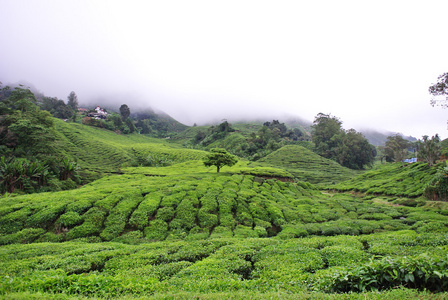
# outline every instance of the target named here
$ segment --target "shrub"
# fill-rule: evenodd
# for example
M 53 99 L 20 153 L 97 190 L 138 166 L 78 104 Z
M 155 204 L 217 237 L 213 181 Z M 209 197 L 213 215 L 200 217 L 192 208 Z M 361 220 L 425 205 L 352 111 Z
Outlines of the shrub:
M 159 208 L 157 212 L 156 218 L 164 221 L 167 222 L 171 221 L 173 219 L 175 212 L 173 208 L 171 207 L 161 207 L 163 208 Z
M 221 226 L 216 226 L 210 236 L 210 238 L 216 238 L 229 237 L 233 237 L 233 233 L 232 230 L 226 227 Z
M 27 228 L 12 234 L 1 236 L 0 237 L 0 245 L 4 245 L 18 243 L 30 243 L 37 239 L 37 238 L 45 233 L 45 230 L 44 230 L 40 228 L 36 229 L 37 228 Z
M 142 230 L 144 228 L 148 225 L 149 221 L 149 217 L 152 216 L 159 206 L 162 195 L 159 193 L 150 193 L 145 196 L 145 199 L 141 202 L 137 208 L 132 214 L 129 220 L 130 225 Z
M 237 238 L 243 238 L 254 237 L 258 237 L 258 233 L 255 231 L 250 227 L 241 225 L 237 225 L 234 231 L 234 236 Z M 265 229 L 264 231 L 266 231 Z
M 424 189 L 424 195 L 428 198 L 434 200 L 448 201 L 448 162 L 445 167 L 438 170 L 438 171 L 434 176 L 427 184 Z
M 142 197 L 137 194 L 129 194 L 127 195 L 122 195 L 126 198 L 121 201 L 111 210 L 109 215 L 105 223 L 105 228 L 100 235 L 102 239 L 109 240 L 119 236 L 123 231 L 126 225 L 128 218 L 132 211 L 143 199 Z
M 156 240 L 163 240 L 166 238 L 168 231 L 168 224 L 164 221 L 160 219 L 156 219 L 156 220 L 151 221 L 149 226 L 144 229 L 144 234 L 147 239 Z
M 51 243 L 63 242 L 65 238 L 64 235 L 60 234 L 56 234 L 52 232 L 48 232 L 39 237 L 37 241 L 40 242 L 53 242 Z
M 2 226 L 0 226 L 0 232 L 4 234 L 12 233 L 18 231 L 22 229 L 28 217 L 32 212 L 31 206 L 27 206 L 22 208 L 8 214 L 9 215 L 3 216 L 0 220 L 0 224 L 1 222 Z
M 188 198 L 184 198 L 177 208 L 176 209 L 176 219 L 178 219 L 182 227 L 185 228 L 189 229 L 193 228 L 196 224 L 195 225 L 196 220 L 197 210 L 193 205 L 192 201 Z
M 83 215 L 84 221 L 82 224 L 73 228 L 68 232 L 67 231 L 66 237 L 68 240 L 73 239 L 81 238 L 97 234 L 101 231 L 106 214 L 107 213 L 97 207 L 93 207 Z
M 237 222 L 238 223 L 245 226 L 252 226 L 253 224 L 253 220 L 252 215 L 251 215 L 249 210 L 243 203 L 239 202 L 237 206 L 236 216 L 236 220 Z
M 69 211 L 61 215 L 55 223 L 55 226 L 56 230 L 60 230 L 63 227 L 69 228 L 80 224 L 81 223 L 83 219 L 77 212 L 73 211 Z
M 287 224 L 282 226 L 282 230 L 278 235 L 278 237 L 282 239 L 286 239 L 302 237 L 308 236 L 308 232 L 303 225 L 295 225 Z
M 267 237 L 268 235 L 268 233 L 265 227 L 259 226 L 255 226 L 253 230 L 257 235 L 259 237 Z
M 46 207 L 42 207 L 42 209 L 36 213 L 28 217 L 27 222 L 26 220 L 26 225 L 30 227 L 38 227 L 47 228 L 51 226 L 52 224 L 59 216 L 65 209 L 66 205 L 65 203 L 58 203 L 59 201 L 55 202 L 57 203 L 52 203 Z
M 425 289 L 439 292 L 448 290 L 448 256 L 444 259 L 433 259 L 427 256 L 423 255 L 418 257 L 406 257 L 396 258 L 386 257 L 380 260 L 372 260 L 365 264 L 348 268 L 336 272 L 318 284 L 320 287 L 332 292 L 360 292 L 372 290 L 383 290 L 403 286 L 408 288 Z
M 357 265 L 362 262 L 366 261 L 368 256 L 363 250 L 351 248 L 346 245 L 336 245 L 332 246 L 328 246 L 320 250 L 320 252 L 327 263 L 329 267 L 336 266 L 348 266 Z

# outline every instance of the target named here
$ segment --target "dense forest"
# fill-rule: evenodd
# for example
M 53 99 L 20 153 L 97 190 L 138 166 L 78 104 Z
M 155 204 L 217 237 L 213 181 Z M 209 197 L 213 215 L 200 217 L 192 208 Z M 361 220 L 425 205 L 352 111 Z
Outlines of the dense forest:
M 342 120 L 329 114 L 318 113 L 311 125 L 284 122 L 276 119 L 250 123 L 222 121 L 208 126 L 185 126 L 164 113 L 155 113 L 152 109 L 136 110 L 126 104 L 116 107 L 82 105 L 75 92 L 69 93 L 66 101 L 36 93 L 24 86 L 2 87 L 0 92 L 0 296 L 7 298 L 62 299 L 91 298 L 222 299 L 296 299 L 300 298 L 337 299 L 373 298 L 378 299 L 441 299 L 448 296 L 448 140 L 441 140 L 438 135 L 414 141 L 397 134 L 386 136 L 383 144 L 374 146 L 362 133 L 352 129 L 344 129 Z

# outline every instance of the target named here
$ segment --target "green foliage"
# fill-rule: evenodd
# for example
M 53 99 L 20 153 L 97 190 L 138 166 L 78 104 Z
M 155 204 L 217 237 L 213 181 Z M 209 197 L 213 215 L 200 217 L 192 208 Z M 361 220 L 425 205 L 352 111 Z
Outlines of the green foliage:
M 72 110 L 76 112 L 78 108 L 78 99 L 76 93 L 73 91 L 68 95 L 67 100 L 67 106 L 69 106 Z
M 0 245 L 5 245 L 15 243 L 22 244 L 26 243 L 30 243 L 34 241 L 45 232 L 43 229 L 39 228 L 27 228 L 20 231 L 16 232 L 12 234 L 0 236 Z
M 123 195 L 122 194 L 123 200 L 118 203 L 110 212 L 105 223 L 105 229 L 101 232 L 100 237 L 105 240 L 111 240 L 119 236 L 123 231 L 127 223 L 128 219 L 130 215 L 139 203 L 143 201 L 143 197 L 137 193 L 133 194 L 131 193 Z
M 444 73 L 439 76 L 438 77 L 437 83 L 434 84 L 430 86 L 428 90 L 431 95 L 436 96 L 440 96 L 447 95 L 448 93 L 448 73 Z M 445 99 L 441 100 L 437 100 L 433 97 L 430 102 L 431 106 L 439 105 L 443 107 L 447 107 L 447 100 Z
M 218 174 L 220 170 L 223 166 L 231 166 L 235 165 L 238 161 L 236 157 L 228 153 L 225 149 L 219 148 L 214 148 L 210 150 L 210 154 L 209 154 L 205 157 L 203 161 L 205 166 L 209 167 L 210 166 L 216 166 Z
M 121 105 L 119 109 L 122 120 L 124 121 L 129 118 L 130 114 L 130 109 L 126 104 L 122 104 L 124 105 Z
M 152 240 L 163 240 L 166 238 L 168 231 L 168 225 L 164 220 L 159 218 L 150 222 L 149 226 L 144 229 L 144 233 L 146 238 Z
M 204 133 L 200 131 L 199 130 L 194 139 L 194 143 L 199 143 L 204 146 L 210 145 L 211 144 L 216 141 L 225 137 L 231 132 L 235 131 L 227 121 L 224 121 L 224 122 L 220 124 L 215 127 L 215 126 L 210 127 L 207 134 Z
M 437 171 L 437 167 L 430 167 L 425 163 L 419 163 L 407 164 L 396 163 L 392 164 L 382 164 L 373 169 L 349 180 L 330 187 L 340 191 L 348 191 L 350 190 L 364 192 L 368 194 L 380 194 L 401 196 L 408 197 L 417 197 L 423 195 L 426 186 L 430 182 Z
M 324 157 L 336 161 L 341 165 L 353 169 L 362 169 L 366 166 L 371 166 L 376 155 L 376 150 L 374 146 L 370 145 L 367 139 L 361 134 L 352 129 L 346 131 L 342 129 L 342 122 L 336 117 L 319 113 L 315 118 L 313 128 L 314 132 L 312 136 L 312 139 L 315 145 L 315 152 Z
M 322 157 L 304 147 L 296 145 L 289 145 L 283 147 L 278 150 L 259 160 L 259 162 L 266 163 L 273 166 L 282 167 L 296 178 L 299 180 L 309 182 L 315 184 L 333 183 L 343 181 L 351 178 L 358 174 L 357 172 L 344 167 L 333 161 Z
M 202 151 L 187 149 L 182 149 L 177 146 L 169 144 L 165 141 L 156 139 L 149 138 L 145 136 L 136 134 L 128 135 L 118 135 L 113 132 L 104 130 L 75 123 L 66 123 L 55 119 L 56 128 L 58 133 L 57 142 L 60 146 L 57 151 L 62 155 L 69 158 L 75 158 L 79 167 L 83 170 L 104 174 L 110 172 L 117 172 L 121 166 L 140 165 L 144 165 L 149 164 L 155 166 L 162 166 L 186 161 L 194 159 L 200 159 L 207 153 Z
M 297 143 L 306 138 L 298 128 L 290 129 L 283 123 L 280 123 L 277 119 L 270 122 L 266 122 L 262 125 L 242 124 L 231 125 L 225 122 L 217 126 L 212 126 L 208 129 L 204 128 L 194 128 L 186 131 L 183 135 L 191 139 L 185 145 L 197 148 L 203 148 L 207 149 L 216 148 L 223 148 L 235 155 L 253 161 L 255 161 L 278 149 L 284 145 L 290 143 Z
M 448 201 L 448 163 L 447 166 L 439 168 L 437 172 L 426 185 L 424 191 L 424 195 L 428 198 L 434 200 Z
M 173 241 L 132 244 L 143 238 L 141 233 L 123 235 L 122 241 L 128 240 L 129 244 L 105 242 L 101 243 L 87 243 L 81 242 L 18 244 L 2 246 L 0 258 L 0 294 L 6 297 L 18 292 L 39 292 L 43 298 L 55 293 L 81 297 L 103 297 L 107 298 L 148 296 L 149 294 L 172 295 L 188 292 L 199 294 L 206 293 L 217 298 L 238 294 L 244 296 L 255 289 L 261 293 L 261 299 L 268 295 L 289 295 L 295 298 L 303 296 L 338 298 L 338 294 L 319 294 L 318 291 L 337 292 L 353 292 L 368 290 L 381 290 L 375 294 L 352 294 L 354 298 L 374 296 L 381 299 L 390 297 L 398 286 L 419 289 L 425 288 L 434 292 L 447 290 L 447 279 L 446 235 L 436 234 L 426 235 L 400 231 L 395 234 L 374 234 L 361 237 L 340 236 L 336 237 L 303 237 L 299 239 L 272 239 L 248 238 L 245 234 L 252 234 L 249 228 L 239 226 L 238 231 L 242 238 L 224 236 L 229 229 L 216 227 L 216 238 L 207 240 Z M 389 247 L 401 246 L 402 254 L 381 258 L 369 253 L 369 245 L 375 241 L 390 241 Z M 409 291 L 402 294 L 406 297 L 422 293 Z M 445 294 L 427 294 L 436 297 Z M 392 288 L 391 292 L 383 291 Z
M 67 159 L 44 161 L 30 161 L 26 159 L 20 159 L 0 157 L 0 193 L 12 193 L 18 190 L 28 193 L 31 193 L 44 190 L 46 186 L 48 186 L 47 190 L 54 190 L 69 189 L 70 185 L 62 186 L 59 184 L 59 180 L 66 181 L 73 179 L 78 183 L 77 164 Z
M 312 140 L 315 145 L 315 149 L 316 153 L 326 158 L 330 159 L 336 157 L 336 150 L 338 147 L 338 135 L 342 134 L 342 122 L 336 117 L 320 113 L 315 117 L 314 124 L 312 127 L 313 131 Z
M 68 119 L 72 117 L 76 111 L 71 107 L 70 106 L 65 104 L 64 101 L 54 97 L 44 97 L 41 99 L 40 108 L 43 110 L 45 110 L 51 113 L 54 117 L 62 119 Z
M 404 139 L 401 135 L 397 134 L 393 136 L 388 136 L 385 145 L 384 149 L 386 161 L 389 162 L 399 162 L 403 161 L 406 157 L 408 153 L 408 149 L 411 145 L 409 141 L 405 139 Z
M 423 141 L 419 141 L 418 146 L 419 149 L 418 154 L 418 158 L 425 162 L 430 166 L 432 166 L 439 159 L 441 154 L 441 150 L 440 139 L 437 134 L 431 138 L 430 140 L 428 136 L 423 136 Z
M 8 106 L 4 108 L 4 113 L 0 114 L 0 144 L 4 145 L 12 150 L 15 156 L 32 156 L 48 154 L 53 152 L 53 142 L 55 139 L 53 120 L 48 112 L 40 110 L 36 105 L 36 100 L 34 95 L 27 89 L 15 89 L 7 100 L 1 104 Z
M 159 206 L 162 195 L 159 193 L 150 193 L 145 196 L 144 200 L 140 203 L 138 207 L 132 214 L 129 221 L 130 225 L 139 229 L 144 229 L 148 224 L 149 218 L 153 216 L 157 210 Z
M 364 264 L 335 272 L 324 284 L 327 284 L 327 289 L 332 292 L 360 292 L 368 290 L 381 290 L 395 288 L 402 286 L 409 288 L 422 289 L 439 292 L 448 290 L 448 257 L 441 259 L 434 259 L 425 255 L 424 256 L 395 258 L 385 257 L 380 260 L 373 260 Z

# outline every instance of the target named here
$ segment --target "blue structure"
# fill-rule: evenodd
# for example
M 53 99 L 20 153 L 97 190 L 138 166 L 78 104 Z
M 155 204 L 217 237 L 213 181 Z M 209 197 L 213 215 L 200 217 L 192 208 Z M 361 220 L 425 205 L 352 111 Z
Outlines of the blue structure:
M 417 162 L 417 158 L 409 158 L 411 159 L 406 159 L 402 161 L 408 163 L 413 163 Z

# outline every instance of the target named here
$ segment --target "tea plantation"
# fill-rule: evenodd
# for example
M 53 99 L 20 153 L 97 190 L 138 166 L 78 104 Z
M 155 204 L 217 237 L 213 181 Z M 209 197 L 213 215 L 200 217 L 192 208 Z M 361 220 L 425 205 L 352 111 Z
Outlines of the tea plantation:
M 370 171 L 356 172 L 321 158 L 305 148 L 297 145 L 285 146 L 255 163 L 242 160 L 232 167 L 224 167 L 219 174 L 214 167 L 205 167 L 201 160 L 207 152 L 182 148 L 178 145 L 140 135 L 118 135 L 113 132 L 57 120 L 59 151 L 76 160 L 83 169 L 103 177 L 73 190 L 22 195 L 6 194 L 0 197 L 0 297 L 4 299 L 137 299 L 448 299 L 448 202 L 430 201 L 422 196 L 425 187 L 440 166 L 430 168 L 422 163 L 404 165 L 400 163 L 380 165 Z
M 131 168 L 123 170 L 124 174 L 107 176 L 76 190 L 0 198 L 0 245 L 1 294 L 6 297 L 98 297 L 113 298 L 117 297 L 194 298 L 286 298 L 290 297 L 355 298 L 360 294 L 338 294 L 349 291 L 362 293 L 363 297 L 427 297 L 448 290 L 448 208 L 446 203 L 416 207 L 396 205 L 397 197 L 320 192 L 314 185 L 303 182 L 289 182 L 242 174 L 248 167 L 241 164 L 218 174 L 194 161 L 180 165 L 163 168 Z
M 315 184 L 332 184 L 346 180 L 347 180 L 359 174 L 360 172 L 346 168 L 331 160 L 321 157 L 310 150 L 304 147 L 297 145 L 287 145 L 259 160 L 262 162 L 286 169 L 301 181 L 306 181 Z

